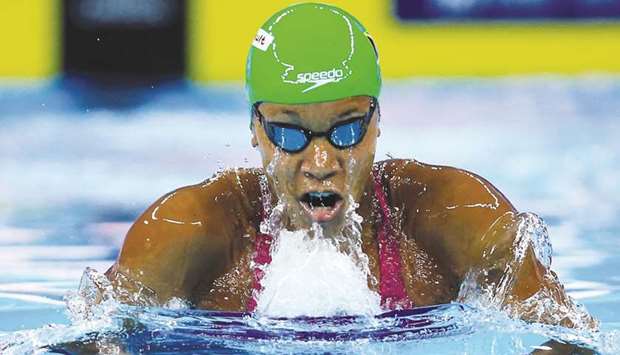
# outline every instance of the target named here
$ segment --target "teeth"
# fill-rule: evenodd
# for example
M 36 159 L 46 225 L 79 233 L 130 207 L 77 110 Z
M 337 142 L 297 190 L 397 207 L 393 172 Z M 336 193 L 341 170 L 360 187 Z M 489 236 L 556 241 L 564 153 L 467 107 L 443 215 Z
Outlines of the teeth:
M 337 202 L 341 199 L 339 195 L 335 193 L 331 192 L 310 192 L 305 194 L 302 198 L 302 202 L 309 204 L 312 208 L 319 207 L 334 207 Z

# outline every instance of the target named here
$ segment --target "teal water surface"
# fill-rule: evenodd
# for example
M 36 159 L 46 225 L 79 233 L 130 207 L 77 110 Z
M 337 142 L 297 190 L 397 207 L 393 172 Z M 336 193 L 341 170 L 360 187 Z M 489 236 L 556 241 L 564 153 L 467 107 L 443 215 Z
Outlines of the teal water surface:
M 72 328 L 64 297 L 68 291 L 77 289 L 82 272 L 88 266 L 103 272 L 113 263 L 125 234 L 134 218 L 159 196 L 178 187 L 202 181 L 221 168 L 236 166 L 259 166 L 259 157 L 249 144 L 248 113 L 240 86 L 199 88 L 182 82 L 133 93 L 134 101 L 98 101 L 96 91 L 64 82 L 45 83 L 0 85 L 0 270 L 0 342 L 24 335 L 42 341 L 54 338 L 54 331 L 79 336 L 86 328 Z M 387 83 L 381 98 L 382 121 L 377 157 L 414 158 L 424 162 L 461 167 L 476 172 L 494 183 L 520 211 L 536 212 L 546 221 L 554 251 L 552 265 L 570 294 L 601 322 L 602 334 L 596 339 L 599 352 L 610 353 L 619 352 L 620 308 L 620 224 L 620 154 L 620 79 L 616 77 L 587 76 L 579 77 L 532 77 L 492 79 L 417 80 Z M 338 343 L 315 348 L 302 344 L 256 344 L 255 351 L 283 351 L 392 352 L 425 351 L 429 353 L 524 353 L 547 341 L 551 333 L 517 325 L 506 328 L 506 322 L 485 318 L 476 332 L 435 341 L 386 343 L 359 342 L 352 348 Z

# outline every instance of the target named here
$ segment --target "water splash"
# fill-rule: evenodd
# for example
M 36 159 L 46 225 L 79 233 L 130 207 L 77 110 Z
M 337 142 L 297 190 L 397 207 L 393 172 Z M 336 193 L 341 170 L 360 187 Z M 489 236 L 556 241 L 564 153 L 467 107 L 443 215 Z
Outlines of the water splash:
M 484 309 L 489 307 L 497 311 L 502 311 L 516 319 L 525 319 L 532 322 L 559 324 L 579 329 L 587 329 L 596 328 L 596 322 L 589 315 L 583 306 L 577 303 L 569 297 L 558 297 L 563 291 L 561 284 L 555 274 L 550 270 L 552 250 L 545 222 L 539 217 L 532 213 L 521 213 L 517 215 L 507 214 L 495 223 L 516 226 L 516 236 L 512 242 L 511 251 L 507 258 L 502 258 L 501 270 L 496 270 L 496 264 L 472 270 L 466 275 L 459 291 L 458 301 Z M 542 288 L 528 298 L 519 302 L 514 299 L 512 292 L 525 259 L 528 250 L 532 250 L 536 258 L 545 268 L 543 279 L 544 283 L 552 286 Z M 484 257 L 492 261 L 497 245 L 491 244 L 483 252 Z
M 493 343 L 496 349 L 489 353 L 498 354 L 521 354 L 530 352 L 537 349 L 542 350 L 550 350 L 548 345 L 555 346 L 563 344 L 566 348 L 559 353 L 582 353 L 581 351 L 594 351 L 598 354 L 617 354 L 620 349 L 620 331 L 614 330 L 606 332 L 591 328 L 569 328 L 559 325 L 553 325 L 526 321 L 515 318 L 515 315 L 487 307 L 472 307 L 466 309 L 460 320 L 463 326 L 468 326 L 477 329 L 476 334 L 481 337 L 488 337 L 487 342 Z
M 369 283 L 373 288 L 377 288 L 379 283 L 377 279 L 370 271 L 368 255 L 363 252 L 362 245 L 362 226 L 363 218 L 356 212 L 359 205 L 350 194 L 348 200 L 348 208 L 345 214 L 345 219 L 346 223 L 340 236 L 342 237 L 340 245 L 340 250 L 351 257 L 358 267 L 358 268 L 366 273 Z
M 278 148 L 266 168 L 260 182 L 265 217 L 260 225 L 260 232 L 275 237 L 271 247 L 272 262 L 268 265 L 251 265 L 262 269 L 265 274 L 261 282 L 263 289 L 260 293 L 255 295 L 257 302 L 257 312 L 263 315 L 292 317 L 304 315 L 319 316 L 330 316 L 344 314 L 353 314 L 374 315 L 380 313 L 380 296 L 368 287 L 377 283 L 369 269 L 369 259 L 362 249 L 362 217 L 355 212 L 358 206 L 352 196 L 347 196 L 348 201 L 345 213 L 345 224 L 340 232 L 327 235 L 321 226 L 315 223 L 307 230 L 288 231 L 285 226 L 287 205 L 278 195 L 276 206 L 271 207 L 272 198 L 267 177 L 271 176 L 277 190 L 278 179 L 275 173 L 283 154 Z M 326 157 L 321 150 L 315 147 L 315 165 L 324 165 Z M 355 159 L 348 159 L 349 168 L 356 164 Z
M 362 217 L 355 212 L 357 205 L 349 196 L 349 207 L 346 212 L 347 222 L 341 234 L 326 236 L 320 224 L 314 224 L 310 230 L 287 231 L 280 223 L 283 204 L 279 203 L 272 211 L 271 215 L 262 225 L 261 230 L 275 236 L 272 248 L 272 262 L 264 268 L 265 274 L 262 280 L 263 290 L 258 296 L 257 312 L 262 315 L 287 317 L 306 316 L 330 316 L 347 314 L 370 315 L 380 314 L 380 296 L 369 288 L 368 282 L 371 277 L 368 265 L 368 257 L 362 252 L 361 227 Z
M 18 354 L 43 352 L 55 349 L 80 353 L 97 351 L 114 354 L 143 352 L 183 350 L 187 351 L 206 350 L 240 350 L 256 352 L 291 351 L 308 351 L 314 349 L 318 351 L 341 351 L 365 348 L 372 339 L 386 341 L 424 339 L 451 334 L 464 333 L 452 324 L 463 308 L 446 305 L 425 311 L 392 316 L 381 316 L 369 322 L 367 317 L 292 318 L 288 319 L 224 312 L 197 311 L 184 308 L 184 303 L 170 302 L 163 307 L 130 306 L 116 301 L 114 289 L 105 276 L 92 269 L 86 269 L 79 290 L 66 296 L 67 311 L 72 322 L 70 325 L 52 325 L 38 329 L 16 332 L 0 338 L 0 353 L 5 354 Z
M 335 244 L 330 239 L 319 237 L 311 238 L 303 231 L 293 232 L 282 230 L 277 238 L 276 247 L 272 255 L 272 262 L 267 268 L 262 283 L 264 290 L 259 296 L 257 310 L 261 315 L 291 317 L 304 315 L 319 316 L 328 316 L 348 314 L 362 314 L 373 315 L 381 312 L 379 295 L 368 288 L 368 273 L 358 267 L 350 256 L 338 250 Z
M 93 344 L 103 350 L 107 349 L 108 353 L 115 353 L 111 347 L 107 346 L 104 340 L 106 333 L 114 334 L 122 332 L 123 328 L 116 316 L 123 305 L 117 301 L 112 285 L 105 276 L 93 269 L 87 268 L 84 272 L 77 292 L 68 292 L 64 299 L 67 305 L 66 313 L 71 322 L 70 325 L 51 324 L 43 328 L 14 332 L 0 340 L 0 353 L 5 354 L 21 354 L 41 352 L 50 345 L 77 341 L 91 333 Z
M 327 352 L 348 353 L 431 353 L 454 354 L 472 353 L 499 354 L 521 354 L 546 347 L 549 339 L 579 344 L 584 348 L 593 349 L 603 354 L 616 354 L 620 349 L 620 331 L 600 332 L 529 323 L 513 319 L 505 313 L 488 308 L 473 308 L 456 304 L 443 306 L 421 315 L 409 313 L 398 316 L 388 315 L 371 319 L 366 317 L 294 318 L 290 319 L 236 315 L 224 312 L 214 312 L 185 309 L 183 304 L 169 304 L 172 308 L 130 306 L 116 302 L 110 291 L 111 284 L 105 282 L 105 276 L 91 269 L 85 271 L 79 291 L 66 296 L 72 325 L 52 325 L 42 328 L 0 335 L 0 353 L 5 354 L 37 353 L 52 349 L 62 349 L 80 353 L 97 349 L 103 353 L 172 352 L 176 351 L 205 352 L 248 351 L 255 353 Z M 94 299 L 104 300 L 96 304 L 88 304 Z

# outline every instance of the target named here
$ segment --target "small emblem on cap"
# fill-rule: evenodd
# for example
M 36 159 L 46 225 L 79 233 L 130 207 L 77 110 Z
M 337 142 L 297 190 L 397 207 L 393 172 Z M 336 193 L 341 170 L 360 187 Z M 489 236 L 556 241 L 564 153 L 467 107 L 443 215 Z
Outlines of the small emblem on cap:
M 266 51 L 271 43 L 273 42 L 274 38 L 272 35 L 265 31 L 261 28 L 259 28 L 258 32 L 255 37 L 253 42 L 253 46 L 263 51 Z

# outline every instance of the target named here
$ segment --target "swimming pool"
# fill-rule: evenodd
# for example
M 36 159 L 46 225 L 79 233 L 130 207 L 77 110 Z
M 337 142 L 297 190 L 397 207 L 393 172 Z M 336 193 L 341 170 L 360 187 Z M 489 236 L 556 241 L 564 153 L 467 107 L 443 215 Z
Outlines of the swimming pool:
M 177 187 L 199 182 L 223 167 L 259 165 L 258 157 L 249 144 L 247 109 L 240 86 L 224 85 L 205 88 L 179 83 L 108 95 L 77 82 L 61 82 L 0 85 L 0 269 L 0 335 L 6 339 L 25 329 L 40 329 L 49 323 L 70 324 L 62 296 L 75 289 L 86 266 L 105 272 L 116 256 L 124 235 L 134 218 L 159 196 Z M 600 351 L 611 353 L 620 351 L 620 224 L 620 154 L 620 78 L 598 75 L 575 77 L 536 76 L 493 79 L 431 79 L 388 82 L 382 94 L 382 130 L 377 155 L 378 159 L 389 157 L 414 158 L 424 162 L 458 166 L 478 173 L 493 182 L 520 210 L 536 212 L 546 220 L 554 249 L 553 266 L 570 293 L 601 321 L 605 335 Z M 507 330 L 494 321 L 477 333 L 440 341 L 357 344 L 355 348 L 335 347 L 303 348 L 310 345 L 280 344 L 278 350 L 397 352 L 419 351 L 450 353 L 522 353 L 545 341 L 545 336 L 532 330 Z M 53 329 L 29 335 L 52 339 Z M 270 347 L 262 343 L 255 351 L 270 351 Z

